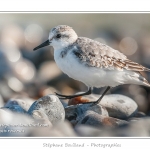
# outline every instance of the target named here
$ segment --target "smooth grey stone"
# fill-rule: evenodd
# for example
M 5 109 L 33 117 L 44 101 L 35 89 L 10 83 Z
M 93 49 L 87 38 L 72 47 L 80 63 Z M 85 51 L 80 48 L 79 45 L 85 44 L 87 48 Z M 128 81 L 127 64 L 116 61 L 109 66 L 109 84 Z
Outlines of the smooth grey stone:
M 22 113 L 27 113 L 28 109 L 30 106 L 28 106 L 25 102 L 25 101 L 18 99 L 13 99 L 15 100 L 10 100 L 4 105 L 5 106 L 0 109 L 8 109 L 15 112 Z
M 31 115 L 37 119 L 38 117 L 41 118 L 47 119 L 53 124 L 55 124 L 61 121 L 64 121 L 65 115 L 64 107 L 63 106 L 58 97 L 55 95 L 50 94 L 50 95 L 45 96 L 39 99 L 32 104 L 28 111 L 28 114 Z
M 134 100 L 126 96 L 118 94 L 108 94 L 110 95 L 105 95 L 102 100 L 101 100 L 99 104 L 103 106 L 107 109 L 108 112 L 110 117 L 114 117 L 120 119 L 127 119 L 133 116 L 137 113 L 138 109 L 138 105 L 136 104 Z M 100 96 L 101 95 L 92 94 L 90 95 L 84 96 L 85 98 L 89 100 L 89 102 L 92 101 L 96 101 Z
M 100 115 L 92 111 L 87 111 L 87 113 L 85 113 L 83 119 L 82 119 L 76 124 L 78 125 L 83 124 L 88 125 L 99 128 L 103 126 L 106 127 L 117 127 L 125 125 L 129 124 L 128 123 L 127 121 L 121 120 L 119 119 L 106 116 Z
M 96 113 L 104 116 L 108 116 L 108 113 L 106 109 L 104 109 L 106 108 L 100 105 L 94 105 L 90 103 L 88 104 L 84 104 L 72 105 L 65 107 L 65 116 L 67 120 L 68 120 L 74 125 L 78 122 L 84 117 L 85 113 L 87 114 L 90 111 L 92 111 Z
M 101 100 L 100 104 L 104 106 L 107 109 L 110 116 L 113 117 L 121 119 L 126 119 L 133 116 L 137 113 L 138 109 L 138 105 L 136 104 L 134 100 L 126 96 L 117 94 L 112 94 L 110 95 L 106 95 L 104 99 Z

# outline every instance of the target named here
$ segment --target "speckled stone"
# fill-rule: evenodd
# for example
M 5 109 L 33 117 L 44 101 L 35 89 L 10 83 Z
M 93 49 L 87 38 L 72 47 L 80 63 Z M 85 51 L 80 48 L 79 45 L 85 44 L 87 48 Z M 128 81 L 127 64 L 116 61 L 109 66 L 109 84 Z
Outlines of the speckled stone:
M 99 103 L 102 105 L 106 108 L 110 116 L 113 117 L 121 119 L 126 119 L 132 117 L 136 114 L 138 110 L 138 106 L 133 99 L 130 98 L 126 96 L 117 94 L 113 94 L 105 96 L 105 98 Z
M 57 122 L 64 121 L 65 115 L 65 113 L 64 108 L 61 102 L 60 101 L 57 96 L 53 95 L 50 94 L 50 95 L 45 96 L 39 99 L 32 104 L 28 111 L 28 114 L 31 115 L 37 119 L 38 117 L 41 118 L 48 119 L 53 125 L 57 123 Z
M 85 113 L 89 113 L 87 112 L 92 111 L 96 113 L 104 116 L 108 116 L 108 113 L 106 109 L 104 109 L 106 108 L 100 105 L 84 104 L 80 104 L 78 105 L 73 105 L 65 107 L 65 115 L 66 119 L 67 119 L 74 125 L 75 125 L 84 117 Z
M 121 119 L 125 119 L 129 118 L 133 116 L 137 113 L 138 109 L 138 107 L 134 100 L 126 96 L 118 94 L 112 94 L 108 95 L 105 95 L 99 104 L 100 105 L 104 106 L 107 110 L 109 114 L 109 116 Z M 95 101 L 100 97 L 100 95 L 92 94 L 90 95 L 85 96 L 81 97 L 78 97 L 70 100 L 68 104 L 71 105 L 75 105 L 79 103 Z

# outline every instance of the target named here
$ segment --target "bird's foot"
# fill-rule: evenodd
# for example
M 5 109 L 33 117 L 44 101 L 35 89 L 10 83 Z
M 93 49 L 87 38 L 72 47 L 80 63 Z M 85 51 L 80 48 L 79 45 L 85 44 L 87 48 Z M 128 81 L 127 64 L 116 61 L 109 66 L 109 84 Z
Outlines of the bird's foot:
M 91 106 L 93 106 L 99 104 L 99 102 L 97 101 L 93 101 L 89 102 L 85 102 L 81 104 L 91 104 Z
M 81 95 L 63 95 L 55 92 L 55 93 L 59 98 L 64 99 L 69 99 L 74 98 L 79 96 Z
M 69 99 L 77 97 L 86 95 L 90 95 L 92 90 L 92 88 L 90 87 L 87 92 L 84 92 L 79 94 L 71 95 L 67 95 L 69 96 L 65 95 L 59 94 L 55 92 L 56 95 L 60 97 L 58 98 L 65 99 Z

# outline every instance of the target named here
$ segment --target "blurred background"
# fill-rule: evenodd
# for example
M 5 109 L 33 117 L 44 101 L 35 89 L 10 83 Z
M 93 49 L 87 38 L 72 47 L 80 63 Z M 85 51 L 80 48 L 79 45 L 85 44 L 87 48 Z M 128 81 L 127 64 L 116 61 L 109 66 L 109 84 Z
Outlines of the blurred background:
M 50 29 L 58 25 L 63 24 L 71 26 L 77 32 L 78 36 L 83 36 L 105 43 L 127 55 L 128 58 L 150 68 L 150 14 L 121 14 L 117 13 L 111 14 L 107 13 L 105 14 L 71 13 L 73 14 L 66 13 L 62 14 L 56 13 L 1 13 L 0 16 L 0 99 L 5 102 L 11 99 L 16 98 L 24 99 L 26 98 L 37 99 L 45 95 L 57 92 L 70 95 L 80 91 L 86 91 L 87 87 L 82 83 L 74 80 L 63 74 L 59 68 L 55 64 L 53 56 L 53 47 L 45 47 L 37 51 L 33 51 L 33 48 L 37 46 L 48 39 Z M 122 94 L 133 98 L 139 106 L 139 110 L 150 116 L 150 88 L 136 85 L 123 85 L 114 88 L 109 92 L 113 94 Z M 95 87 L 93 93 L 99 94 L 105 89 L 103 88 L 99 89 Z M 150 73 L 147 72 L 142 74 L 150 81 Z

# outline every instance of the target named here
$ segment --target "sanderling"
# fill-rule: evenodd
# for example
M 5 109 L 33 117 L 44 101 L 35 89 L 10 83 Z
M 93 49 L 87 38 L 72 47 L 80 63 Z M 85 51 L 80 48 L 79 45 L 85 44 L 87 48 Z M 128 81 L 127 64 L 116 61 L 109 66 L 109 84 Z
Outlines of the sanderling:
M 150 69 L 146 68 L 141 65 L 130 60 L 122 53 L 106 45 L 88 38 L 84 37 L 78 37 L 75 31 L 70 27 L 66 25 L 60 25 L 51 29 L 48 40 L 42 44 L 33 49 L 36 50 L 45 46 L 51 45 L 54 49 L 54 58 L 56 62 L 60 69 L 70 77 L 74 79 L 82 82 L 90 88 L 87 92 L 79 94 L 66 96 L 56 93 L 59 96 L 63 98 L 71 98 L 79 96 L 91 94 L 92 88 L 95 87 L 101 88 L 100 87 L 108 86 L 104 92 L 101 96 L 94 104 L 98 104 L 103 97 L 111 87 L 114 87 L 118 85 L 125 84 L 136 84 L 141 85 L 150 86 L 147 80 L 142 76 L 141 72 L 146 71 L 150 71 Z

